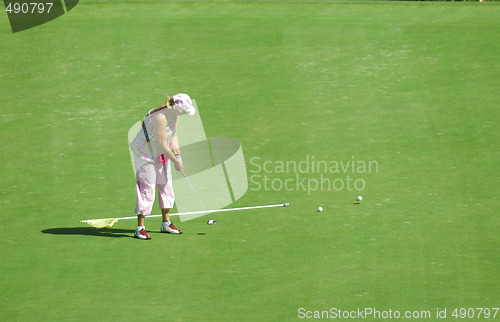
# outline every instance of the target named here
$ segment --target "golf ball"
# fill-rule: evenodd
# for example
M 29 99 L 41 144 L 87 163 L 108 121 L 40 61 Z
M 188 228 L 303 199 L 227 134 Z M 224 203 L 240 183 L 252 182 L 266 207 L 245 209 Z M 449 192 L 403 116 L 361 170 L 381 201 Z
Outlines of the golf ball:
M 320 212 L 324 211 L 322 210 L 324 209 L 320 206 L 321 207 L 318 207 L 317 211 Z
M 358 196 L 357 199 L 359 201 L 361 201 L 363 199 L 362 196 Z
M 215 220 L 210 220 L 206 223 L 209 225 L 217 224 L 215 223 L 218 221 Z

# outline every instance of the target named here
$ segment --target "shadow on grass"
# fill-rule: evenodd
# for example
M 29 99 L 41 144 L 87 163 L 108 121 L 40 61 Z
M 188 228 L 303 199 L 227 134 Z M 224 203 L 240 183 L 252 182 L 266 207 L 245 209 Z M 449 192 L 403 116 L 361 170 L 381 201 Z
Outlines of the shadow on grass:
M 103 237 L 125 237 L 132 238 L 135 230 L 125 229 L 98 229 L 91 227 L 72 227 L 68 228 L 51 228 L 40 231 L 43 233 L 58 235 L 83 235 Z

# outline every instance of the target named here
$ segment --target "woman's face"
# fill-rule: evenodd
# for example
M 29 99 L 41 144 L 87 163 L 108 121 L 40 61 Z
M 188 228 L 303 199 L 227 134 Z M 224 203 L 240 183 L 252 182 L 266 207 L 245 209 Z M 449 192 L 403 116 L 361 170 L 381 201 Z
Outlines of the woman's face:
M 175 109 L 173 110 L 176 115 L 179 116 L 183 115 L 187 113 L 185 110 Z
M 167 113 L 173 114 L 177 116 L 180 116 L 186 114 L 187 112 L 183 110 L 179 109 L 175 109 L 171 107 L 165 110 L 170 112 Z

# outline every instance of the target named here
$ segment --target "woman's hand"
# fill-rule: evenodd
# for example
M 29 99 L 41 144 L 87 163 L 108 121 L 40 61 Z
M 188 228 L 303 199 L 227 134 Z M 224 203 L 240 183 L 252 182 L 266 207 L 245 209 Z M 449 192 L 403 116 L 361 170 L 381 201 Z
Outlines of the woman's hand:
M 183 165 L 181 161 L 177 159 L 175 159 L 174 163 L 173 161 L 176 170 L 182 172 L 184 175 L 184 170 Z

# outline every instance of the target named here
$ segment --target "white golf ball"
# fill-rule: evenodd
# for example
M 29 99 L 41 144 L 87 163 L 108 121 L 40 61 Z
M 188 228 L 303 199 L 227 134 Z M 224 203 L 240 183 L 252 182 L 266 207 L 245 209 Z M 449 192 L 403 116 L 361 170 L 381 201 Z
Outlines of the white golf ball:
M 318 207 L 317 211 L 320 212 L 324 211 L 322 210 L 324 209 L 320 206 L 321 207 Z
M 362 196 L 358 196 L 357 199 L 359 201 L 361 201 L 363 199 Z

